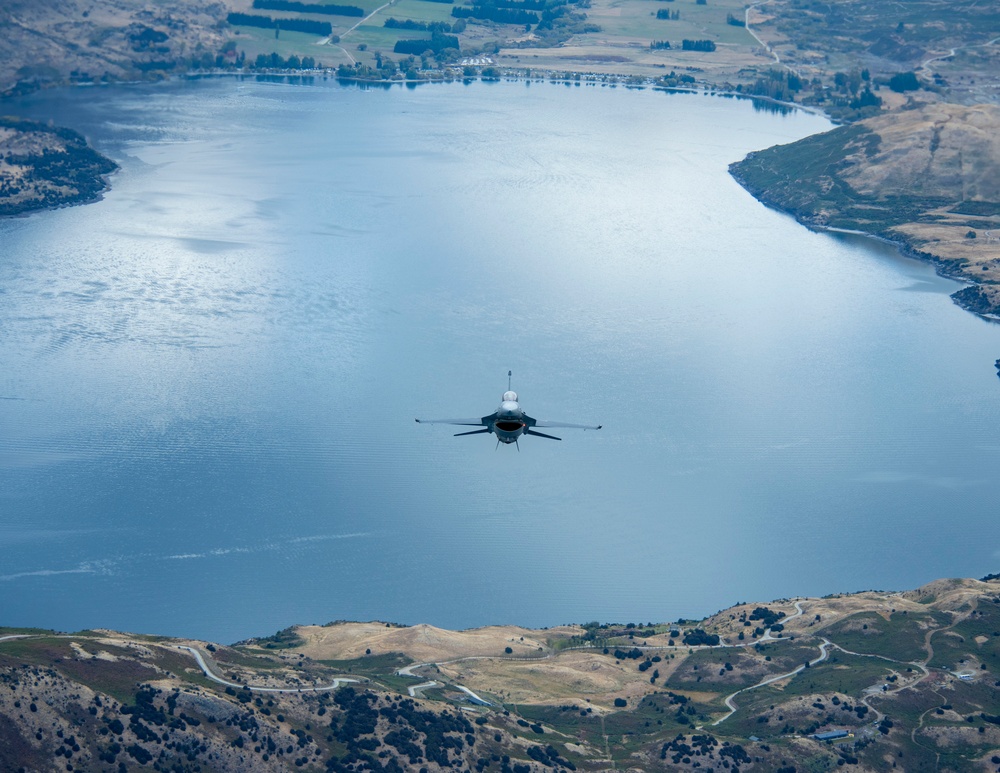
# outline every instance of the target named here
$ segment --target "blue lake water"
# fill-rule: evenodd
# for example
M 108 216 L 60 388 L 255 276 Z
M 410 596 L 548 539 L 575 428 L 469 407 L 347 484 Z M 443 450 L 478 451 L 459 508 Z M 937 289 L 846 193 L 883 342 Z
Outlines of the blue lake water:
M 363 90 L 323 81 L 307 85 L 211 80 L 42 93 L 4 108 L 77 128 L 122 166 L 103 201 L 0 223 L 0 623 L 74 629 L 97 626 L 231 641 L 298 623 L 367 618 L 468 628 L 489 623 L 547 625 L 588 620 L 653 621 L 705 615 L 737 601 L 875 588 L 909 588 L 942 576 L 979 576 L 1000 566 L 995 482 L 1000 453 L 1000 328 L 958 309 L 947 296 L 959 286 L 870 239 L 811 232 L 755 201 L 726 174 L 744 153 L 830 128 L 820 116 L 758 112 L 746 101 L 623 89 L 508 83 Z M 538 418 L 604 424 L 600 432 L 563 431 L 561 443 L 535 437 L 499 450 L 490 436 L 452 438 L 452 428 L 415 425 L 414 417 L 485 416 L 498 404 L 510 368 L 524 408 Z

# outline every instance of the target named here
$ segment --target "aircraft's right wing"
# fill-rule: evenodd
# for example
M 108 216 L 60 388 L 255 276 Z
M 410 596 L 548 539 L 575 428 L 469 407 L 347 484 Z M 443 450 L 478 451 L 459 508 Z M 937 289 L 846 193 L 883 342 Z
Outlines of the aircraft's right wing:
M 557 422 L 540 420 L 536 420 L 532 426 L 543 428 L 575 428 L 587 430 L 598 430 L 602 428 L 602 425 L 586 425 L 571 423 Z
M 416 423 L 433 424 L 446 424 L 466 426 L 488 426 L 488 421 L 495 417 L 493 413 L 489 416 L 480 418 L 440 419 L 430 420 L 415 419 Z

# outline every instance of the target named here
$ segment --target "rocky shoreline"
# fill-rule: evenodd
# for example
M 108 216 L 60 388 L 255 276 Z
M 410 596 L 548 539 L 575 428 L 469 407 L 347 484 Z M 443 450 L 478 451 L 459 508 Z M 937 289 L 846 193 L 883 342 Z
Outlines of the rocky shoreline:
M 119 166 L 89 146 L 85 138 L 73 130 L 16 118 L 0 117 L 0 216 L 19 216 L 42 210 L 97 201 L 110 186 L 108 178 Z
M 838 229 L 864 233 L 897 244 L 906 255 L 932 263 L 941 275 L 970 284 L 951 295 L 957 305 L 990 320 L 1000 316 L 1000 190 L 995 180 L 1000 173 L 1000 146 L 989 127 L 1000 125 L 1000 108 L 991 105 L 965 106 L 935 103 L 879 116 L 792 143 L 754 152 L 729 167 L 733 178 L 763 204 L 789 214 L 806 227 Z

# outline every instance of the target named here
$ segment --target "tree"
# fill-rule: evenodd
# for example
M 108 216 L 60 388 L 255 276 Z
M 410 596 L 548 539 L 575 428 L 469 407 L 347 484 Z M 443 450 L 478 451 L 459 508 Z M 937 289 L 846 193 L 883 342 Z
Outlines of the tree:
M 891 90 L 898 93 L 902 93 L 906 91 L 918 90 L 920 86 L 919 82 L 915 73 L 909 70 L 908 72 L 898 73 L 891 77 L 888 84 Z

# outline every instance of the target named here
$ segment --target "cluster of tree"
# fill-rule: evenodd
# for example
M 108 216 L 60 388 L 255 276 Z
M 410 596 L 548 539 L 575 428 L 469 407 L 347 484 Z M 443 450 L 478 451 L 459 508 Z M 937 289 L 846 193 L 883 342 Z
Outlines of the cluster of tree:
M 712 752 L 718 745 L 717 739 L 708 734 L 702 735 L 692 735 L 689 743 L 684 735 L 679 735 L 672 741 L 663 744 L 659 758 L 665 760 L 669 754 L 675 765 L 680 765 L 685 758 L 696 756 L 711 758 Z M 728 742 L 725 748 L 729 748 Z M 747 762 L 751 761 L 748 756 Z
M 150 60 L 148 61 L 140 61 L 132 62 L 132 66 L 141 72 L 168 71 L 175 69 L 178 65 L 177 60 Z
M 720 637 L 715 634 L 709 634 L 701 629 L 696 628 L 685 632 L 682 640 L 685 645 L 691 646 L 708 645 L 713 646 L 718 645 L 720 641 Z
M 188 67 L 194 70 L 201 69 L 205 70 L 216 69 L 242 69 L 246 63 L 246 56 L 244 51 L 235 52 L 235 41 L 228 41 L 234 45 L 231 49 L 228 44 L 221 52 L 214 55 L 206 51 L 197 56 L 193 56 L 188 63 Z
M 784 612 L 772 610 L 766 607 L 756 607 L 750 614 L 747 619 L 751 621 L 760 620 L 765 628 L 770 628 L 786 616 Z
M 383 26 L 387 28 L 412 30 L 448 33 L 452 32 L 452 25 L 444 21 L 428 22 L 418 21 L 410 19 L 400 20 L 391 17 L 386 19 Z
M 446 712 L 439 714 L 419 709 L 415 701 L 403 699 L 397 703 L 381 708 L 379 714 L 401 730 L 391 740 L 387 734 L 385 741 L 409 757 L 411 764 L 417 765 L 421 756 L 444 767 L 452 766 L 448 758 L 449 749 L 461 750 L 466 744 L 471 748 L 475 743 L 474 728 L 463 716 Z M 423 751 L 416 745 L 422 735 L 425 739 Z
M 883 101 L 872 90 L 870 72 L 866 69 L 854 69 L 849 72 L 834 72 L 834 84 L 832 88 L 825 86 L 817 79 L 813 80 L 814 93 L 813 98 L 817 104 L 826 103 L 829 114 L 843 120 L 851 120 L 877 113 Z
M 493 5 L 474 5 L 470 7 L 454 7 L 450 14 L 456 18 L 472 18 L 490 21 L 501 24 L 514 24 L 521 25 L 538 24 L 540 20 L 537 13 L 521 9 L 500 7 Z
M 770 69 L 759 78 L 751 84 L 745 86 L 741 89 L 741 93 L 766 97 L 780 101 L 794 101 L 794 94 L 802 89 L 803 85 L 801 79 L 791 71 L 777 69 Z M 760 619 L 752 617 L 750 619 Z
M 402 40 L 397 40 L 393 49 L 394 53 L 398 53 L 414 55 L 420 55 L 429 50 L 436 54 L 448 49 L 460 50 L 460 45 L 457 36 L 434 32 L 430 39 Z
M 834 72 L 834 86 L 837 91 L 846 95 L 853 95 L 858 92 L 862 84 L 870 82 L 870 75 L 867 69 L 859 70 L 853 69 L 849 73 L 839 72 Z
M 880 108 L 882 104 L 882 99 L 876 95 L 866 86 L 864 90 L 857 95 L 849 104 L 852 109 L 859 110 L 868 107 Z
M 295 31 L 321 35 L 332 35 L 332 23 L 303 19 L 277 19 L 267 16 L 261 16 L 235 12 L 230 12 L 227 17 L 228 23 L 234 25 L 258 27 L 268 29 L 280 29 L 290 31 Z
M 656 18 L 663 20 L 680 20 L 680 11 L 672 11 L 668 9 L 659 9 L 656 13 Z
M 365 12 L 361 7 L 346 5 L 322 4 L 298 2 L 294 0 L 253 0 L 252 8 L 268 10 L 278 10 L 305 13 L 363 17 Z
M 711 40 L 694 40 L 684 39 L 682 42 L 682 50 L 689 51 L 714 52 L 716 49 L 716 44 Z
M 297 646 L 306 642 L 296 633 L 293 627 L 288 627 L 277 632 L 271 636 L 248 640 L 238 644 L 250 643 L 270 649 L 282 649 Z
M 921 87 L 915 72 L 909 71 L 895 74 L 891 77 L 888 84 L 891 90 L 898 93 L 902 93 L 908 91 L 917 90 Z
M 744 17 L 737 16 L 728 12 L 726 22 L 730 25 L 740 27 L 744 27 L 746 26 Z
M 551 6 L 542 12 L 542 17 L 535 30 L 535 34 L 539 45 L 550 47 L 566 40 L 573 35 L 600 32 L 600 27 L 587 21 L 587 14 L 578 10 L 573 10 L 566 2 Z
M 672 71 L 660 79 L 660 83 L 664 86 L 670 88 L 680 86 L 685 86 L 696 83 L 696 79 L 692 76 L 688 74 L 679 74 L 672 70 Z
M 169 38 L 167 33 L 139 24 L 137 29 L 132 29 L 129 35 L 129 40 L 132 45 L 132 51 L 146 51 L 150 50 L 160 53 L 165 53 L 169 51 L 168 47 L 162 46 Z
M 574 763 L 567 759 L 560 756 L 555 748 L 550 745 L 543 747 L 541 745 L 528 747 L 527 753 L 530 758 L 538 762 L 547 768 L 553 768 L 557 769 L 564 768 L 574 771 L 577 769 Z
M 487 5 L 493 5 L 497 7 L 516 9 L 541 11 L 545 9 L 548 4 L 546 0 L 494 0 L 482 4 Z M 557 4 L 565 4 L 566 0 L 562 0 L 562 2 Z
M 672 48 L 670 42 L 665 40 L 659 41 L 650 41 L 650 50 L 663 50 Z
M 643 657 L 642 651 L 637 648 L 634 648 L 628 652 L 618 649 L 614 650 L 614 656 L 617 660 L 636 659 Z
M 28 131 L 37 131 L 57 136 L 65 141 L 61 148 L 44 150 L 38 154 L 6 154 L 6 163 L 26 168 L 22 183 L 0 177 L 0 215 L 17 214 L 35 209 L 70 203 L 81 203 L 95 199 L 106 186 L 103 176 L 118 169 L 115 164 L 88 146 L 82 136 L 69 129 L 48 127 L 44 124 L 12 118 L 0 118 L 0 126 Z M 26 197 L 17 201 L 6 201 L 8 197 L 21 195 L 26 189 L 36 193 L 30 199 Z
M 279 69 L 302 70 L 311 70 L 317 68 L 317 63 L 313 57 L 307 56 L 300 59 L 297 55 L 292 55 L 286 59 L 273 52 L 269 54 L 259 54 L 251 66 L 255 69 Z M 267 642 L 263 646 L 270 649 L 279 648 L 282 640 Z M 285 646 L 293 646 L 294 642 Z M 283 632 L 280 632 L 274 636 L 278 636 Z

